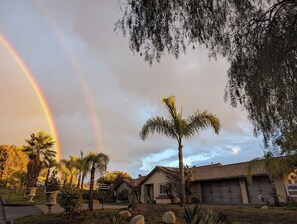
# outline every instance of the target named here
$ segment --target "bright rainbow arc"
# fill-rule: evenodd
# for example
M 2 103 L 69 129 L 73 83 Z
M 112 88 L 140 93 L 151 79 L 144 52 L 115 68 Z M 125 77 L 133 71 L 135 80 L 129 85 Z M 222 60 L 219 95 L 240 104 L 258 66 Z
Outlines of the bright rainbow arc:
M 51 134 L 56 143 L 55 147 L 57 154 L 56 156 L 58 161 L 61 159 L 60 144 L 57 133 L 57 130 L 55 125 L 54 120 L 48 105 L 42 92 L 40 88 L 34 78 L 32 74 L 24 62 L 18 54 L 16 50 L 12 47 L 8 40 L 0 33 L 0 42 L 9 53 L 14 60 L 28 79 L 34 90 L 37 95 L 38 99 L 40 102 L 46 117 L 47 121 L 48 121 Z

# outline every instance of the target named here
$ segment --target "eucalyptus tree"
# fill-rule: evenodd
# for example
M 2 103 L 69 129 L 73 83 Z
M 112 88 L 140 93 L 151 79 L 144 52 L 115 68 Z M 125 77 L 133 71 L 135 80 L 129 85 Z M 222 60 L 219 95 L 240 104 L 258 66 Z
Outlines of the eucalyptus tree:
M 154 117 L 147 120 L 142 129 L 140 133 L 140 137 L 144 140 L 147 138 L 150 133 L 153 134 L 155 133 L 162 134 L 170 138 L 177 140 L 178 146 L 179 171 L 180 183 L 180 206 L 185 206 L 185 181 L 183 159 L 183 148 L 182 139 L 188 139 L 194 137 L 195 133 L 208 128 L 211 127 L 213 128 L 216 134 L 218 134 L 220 129 L 220 122 L 218 118 L 214 114 L 210 113 L 206 110 L 202 111 L 197 110 L 190 116 L 186 119 L 183 118 L 182 107 L 179 113 L 177 109 L 176 102 L 174 95 L 169 97 L 164 97 L 162 101 L 167 110 L 169 114 L 169 119 L 159 116 Z
M 139 53 L 147 62 L 159 61 L 166 53 L 174 55 L 176 58 L 190 48 L 195 49 L 197 45 L 201 45 L 209 49 L 209 56 L 215 57 L 219 54 L 226 58 L 230 63 L 225 98 L 230 100 L 232 107 L 240 106 L 247 110 L 256 134 L 263 133 L 265 146 L 269 146 L 269 142 L 279 137 L 284 133 L 297 131 L 297 37 L 297 28 L 296 24 L 297 10 L 297 0 L 247 0 L 243 1 L 233 0 L 206 0 L 202 1 L 182 0 L 161 1 L 157 0 L 120 0 L 123 15 L 116 24 L 117 30 L 122 31 L 123 35 L 129 37 L 129 48 L 134 52 Z
M 89 198 L 89 209 L 92 210 L 93 210 L 93 195 L 95 179 L 95 172 L 98 171 L 105 171 L 109 162 L 109 156 L 105 154 L 101 153 L 98 154 L 91 152 L 87 155 L 87 164 L 89 164 L 90 168 L 90 179 Z
M 36 186 L 37 179 L 42 168 L 42 161 L 46 157 L 50 157 L 52 158 L 56 156 L 56 151 L 50 149 L 54 146 L 55 142 L 51 136 L 42 131 L 38 131 L 36 134 L 32 133 L 30 137 L 32 138 L 25 140 L 27 144 L 23 146 L 23 151 L 27 153 L 30 159 L 27 166 L 27 186 Z

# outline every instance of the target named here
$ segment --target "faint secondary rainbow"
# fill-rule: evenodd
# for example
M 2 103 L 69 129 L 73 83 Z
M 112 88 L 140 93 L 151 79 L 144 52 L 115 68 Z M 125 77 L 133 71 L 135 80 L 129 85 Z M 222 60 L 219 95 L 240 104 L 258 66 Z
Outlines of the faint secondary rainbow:
M 55 141 L 56 142 L 55 147 L 57 154 L 57 158 L 59 161 L 61 157 L 60 147 L 60 143 L 58 138 L 57 131 L 55 125 L 54 120 L 48 105 L 42 92 L 40 88 L 34 78 L 32 74 L 26 65 L 17 52 L 12 46 L 6 38 L 0 32 L 0 42 L 8 52 L 13 59 L 15 61 L 22 71 L 26 76 L 34 90 L 41 104 L 42 108 L 44 112 L 49 125 L 50 131 L 52 136 Z
M 52 17 L 47 9 L 43 4 L 42 1 L 36 1 L 36 5 L 41 11 L 43 15 L 54 32 L 54 34 L 57 38 L 59 42 L 62 46 L 70 63 L 72 66 L 74 74 L 77 78 L 79 81 L 83 94 L 86 105 L 91 118 L 91 124 L 95 139 L 95 143 L 98 151 L 103 152 L 104 152 L 104 150 L 101 136 L 99 123 L 96 112 L 95 106 L 92 99 L 88 86 L 85 80 L 84 75 L 75 56 L 73 54 L 71 49 L 68 45 L 66 41 L 61 34 L 61 30 L 56 22 Z

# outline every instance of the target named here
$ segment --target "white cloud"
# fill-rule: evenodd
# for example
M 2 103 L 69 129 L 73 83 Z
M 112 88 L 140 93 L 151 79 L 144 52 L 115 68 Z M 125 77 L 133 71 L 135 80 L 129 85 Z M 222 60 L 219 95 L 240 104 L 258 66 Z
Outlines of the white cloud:
M 235 155 L 239 153 L 238 152 L 242 149 L 238 147 L 232 147 L 231 149 L 231 153 Z

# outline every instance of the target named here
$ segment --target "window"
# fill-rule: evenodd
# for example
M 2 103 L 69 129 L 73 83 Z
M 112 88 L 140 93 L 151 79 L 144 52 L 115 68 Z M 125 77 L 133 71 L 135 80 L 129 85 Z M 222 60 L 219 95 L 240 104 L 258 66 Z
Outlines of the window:
M 167 193 L 167 185 L 165 184 L 160 184 L 160 195 L 166 195 Z

